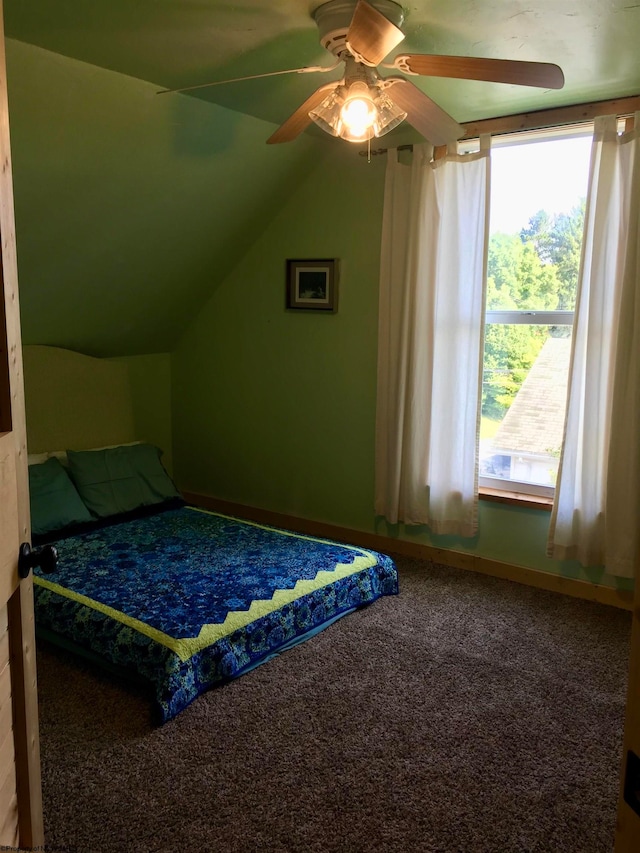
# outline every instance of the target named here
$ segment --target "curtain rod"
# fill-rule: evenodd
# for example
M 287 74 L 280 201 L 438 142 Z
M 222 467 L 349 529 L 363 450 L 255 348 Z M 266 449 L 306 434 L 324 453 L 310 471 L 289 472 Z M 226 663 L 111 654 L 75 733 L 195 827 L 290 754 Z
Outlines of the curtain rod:
M 640 94 L 630 97 L 614 99 L 516 114 L 471 122 L 461 123 L 466 131 L 461 141 L 472 139 L 484 133 L 495 135 L 504 135 L 529 130 L 540 130 L 551 127 L 589 122 L 602 115 L 616 114 L 620 118 L 632 119 L 635 112 L 640 111 Z M 359 152 L 360 156 L 374 156 L 386 153 L 387 148 Z M 397 150 L 413 150 L 413 144 L 397 146 Z M 439 146 L 442 152 L 446 152 L 446 146 Z

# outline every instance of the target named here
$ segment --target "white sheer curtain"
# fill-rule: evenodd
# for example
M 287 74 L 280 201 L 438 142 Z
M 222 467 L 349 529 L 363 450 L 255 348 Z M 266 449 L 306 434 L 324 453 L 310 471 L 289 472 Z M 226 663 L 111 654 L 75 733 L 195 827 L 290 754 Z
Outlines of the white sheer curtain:
M 477 478 L 486 259 L 489 217 L 489 138 L 485 138 L 479 154 L 460 156 L 452 152 L 435 163 L 431 162 L 432 150 L 430 145 L 414 146 L 411 166 L 399 162 L 396 150 L 389 150 L 386 176 L 381 261 L 376 437 L 376 513 L 390 521 L 429 525 L 433 532 L 471 536 L 477 531 Z
M 548 554 L 559 559 L 577 559 L 585 566 L 604 565 L 610 574 L 631 577 L 640 556 L 637 533 L 640 522 L 640 366 L 638 357 L 640 344 L 640 269 L 639 264 L 640 150 L 638 141 L 640 113 L 635 118 L 635 130 L 619 137 L 615 115 L 596 119 L 592 151 L 579 288 L 574 326 L 565 437 L 549 534 Z

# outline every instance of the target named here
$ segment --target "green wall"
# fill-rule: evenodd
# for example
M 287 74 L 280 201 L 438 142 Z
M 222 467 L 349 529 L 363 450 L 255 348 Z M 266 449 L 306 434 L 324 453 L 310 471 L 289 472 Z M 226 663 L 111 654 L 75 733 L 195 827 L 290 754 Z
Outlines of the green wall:
M 372 413 L 375 404 L 377 316 L 377 284 L 383 163 L 368 164 L 351 149 L 344 160 L 338 147 L 330 162 L 319 166 L 298 186 L 294 198 L 272 221 L 235 270 L 215 292 L 173 352 L 174 445 L 177 476 L 183 487 L 294 514 L 360 527 L 370 526 L 370 497 L 373 486 L 372 454 L 374 437 Z M 334 315 L 285 311 L 285 258 L 341 258 L 338 312 Z
M 577 564 L 550 560 L 545 556 L 549 512 L 480 501 L 480 533 L 474 540 L 431 536 L 426 528 L 391 526 L 373 516 L 374 438 L 379 257 L 385 157 L 375 157 L 370 165 L 348 148 L 332 149 L 332 160 L 315 168 L 234 270 L 216 290 L 181 339 L 172 356 L 175 474 L 184 489 L 301 517 L 453 549 L 530 568 L 615 586 L 619 583 L 599 569 L 584 570 Z M 341 259 L 340 302 L 336 316 L 284 311 L 284 272 L 285 258 L 337 257 Z
M 138 439 L 146 441 L 159 447 L 163 452 L 162 461 L 170 474 L 173 470 L 173 448 L 171 398 L 171 355 L 166 353 L 124 357 L 117 359 L 127 364 L 133 399 L 133 415 L 135 432 Z

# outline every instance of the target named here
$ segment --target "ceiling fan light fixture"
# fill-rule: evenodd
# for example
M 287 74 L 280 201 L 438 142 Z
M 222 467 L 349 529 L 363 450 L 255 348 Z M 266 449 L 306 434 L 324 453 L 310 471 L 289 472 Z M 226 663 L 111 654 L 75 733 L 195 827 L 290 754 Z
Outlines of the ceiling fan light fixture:
M 413 54 L 397 54 L 390 64 L 389 57 L 403 39 L 404 9 L 396 0 L 329 0 L 320 4 L 312 14 L 318 28 L 321 44 L 337 59 L 334 64 L 264 72 L 248 76 L 172 89 L 165 89 L 160 93 L 187 92 L 204 87 L 286 74 L 333 71 L 340 63 L 344 63 L 344 77 L 338 82 L 323 84 L 310 94 L 267 140 L 267 144 L 292 142 L 313 121 L 329 134 L 353 142 L 364 142 L 389 132 L 405 119 L 426 139 L 438 147 L 465 136 L 465 128 L 404 76 L 381 77 L 377 67 L 396 69 L 406 75 L 463 79 L 556 89 L 563 88 L 564 76 L 560 67 L 551 63 L 449 55 Z
M 361 81 L 356 81 L 348 87 L 339 86 L 324 99 L 319 105 L 309 112 L 309 117 L 326 132 L 350 142 L 364 142 L 374 137 L 378 137 L 390 131 L 406 118 L 407 114 L 394 104 L 389 97 L 376 86 L 370 86 Z

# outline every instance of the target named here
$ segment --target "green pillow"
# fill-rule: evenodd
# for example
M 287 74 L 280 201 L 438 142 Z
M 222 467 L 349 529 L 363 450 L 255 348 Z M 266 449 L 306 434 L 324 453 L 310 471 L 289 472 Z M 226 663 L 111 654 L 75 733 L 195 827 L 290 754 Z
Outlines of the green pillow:
M 88 451 L 67 451 L 69 469 L 71 476 L 82 499 L 91 512 L 97 517 L 107 517 L 145 506 L 160 503 L 171 498 L 180 496 L 160 460 L 161 454 L 160 448 L 147 444 L 136 444 Z
M 67 472 L 55 456 L 40 464 L 29 465 L 29 480 L 32 534 L 44 534 L 77 523 L 91 521 L 92 517 L 80 497 Z

